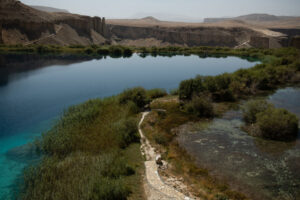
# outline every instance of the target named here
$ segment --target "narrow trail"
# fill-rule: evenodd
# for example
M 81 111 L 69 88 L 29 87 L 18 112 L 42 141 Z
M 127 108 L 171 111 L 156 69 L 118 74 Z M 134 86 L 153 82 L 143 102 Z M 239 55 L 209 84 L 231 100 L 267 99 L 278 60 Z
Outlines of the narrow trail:
M 251 47 L 249 43 L 250 43 L 250 40 L 247 41 L 234 47 L 234 49 L 237 49 L 244 46 L 245 47 Z
M 56 29 L 55 33 L 49 35 L 39 39 L 28 42 L 23 45 L 26 46 L 27 46 L 43 40 L 46 39 L 56 36 L 61 30 L 63 27 L 61 26 L 59 26 L 57 30 Z
M 158 166 L 156 163 L 156 156 L 159 155 L 155 153 L 155 149 L 152 147 L 147 139 L 144 135 L 141 129 L 141 125 L 143 122 L 145 118 L 149 113 L 150 112 L 144 112 L 140 121 L 138 126 L 140 137 L 141 135 L 141 150 L 143 155 L 145 155 L 146 159 L 145 164 L 146 178 L 146 182 L 145 184 L 147 199 L 150 200 L 191 200 L 191 199 L 173 188 L 165 184 L 162 180 L 158 172 Z

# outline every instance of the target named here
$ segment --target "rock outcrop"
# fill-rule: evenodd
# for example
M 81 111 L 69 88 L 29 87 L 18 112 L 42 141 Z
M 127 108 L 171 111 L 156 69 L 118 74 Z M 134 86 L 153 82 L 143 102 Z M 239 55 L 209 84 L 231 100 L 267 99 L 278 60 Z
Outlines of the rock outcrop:
M 0 23 L 0 44 L 3 44 L 2 35 L 2 23 Z
M 158 20 L 152 17 L 148 17 L 138 20 L 108 20 L 107 25 L 105 18 L 85 16 L 67 13 L 57 12 L 46 12 L 27 6 L 16 0 L 0 0 L 0 43 L 9 44 L 22 44 L 26 45 L 33 44 L 44 44 L 67 45 L 76 44 L 85 45 L 111 43 L 115 44 L 145 46 L 162 46 L 169 45 L 192 46 L 219 46 L 240 48 L 247 44 L 247 47 L 251 46 L 261 48 L 276 48 L 289 45 L 298 46 L 298 39 L 293 37 L 299 34 L 300 30 L 296 28 L 294 30 L 288 29 L 272 29 L 261 26 L 257 26 L 241 21 L 213 23 L 214 24 L 169 22 Z M 265 21 L 270 22 L 277 17 L 266 15 L 250 15 L 239 17 L 240 20 Z
M 126 26 L 118 25 L 107 25 L 109 32 L 110 36 L 115 36 L 116 40 L 136 40 L 150 38 L 154 38 L 158 40 L 172 44 L 182 45 L 187 46 L 221 46 L 234 47 L 241 43 L 241 42 L 245 40 L 249 40 L 251 35 L 255 35 L 259 36 L 261 34 L 246 28 L 240 27 L 229 28 L 215 27 L 159 27 L 161 26 L 143 27 Z
M 291 39 L 291 41 L 290 46 L 300 49 L 300 35 L 298 36 L 296 36 Z
M 94 43 L 93 38 L 98 38 L 104 36 L 105 24 L 105 20 L 98 17 L 93 17 L 64 13 L 53 13 L 41 11 L 25 5 L 18 1 L 14 0 L 1 0 L 0 5 L 0 22 L 2 30 L 0 42 L 7 44 L 17 44 L 43 43 L 48 40 L 51 45 L 53 40 L 55 44 L 67 45 L 57 34 L 57 30 L 60 30 L 66 26 L 62 25 L 67 25 L 76 31 L 75 38 L 71 41 L 76 41 L 75 44 L 80 44 L 85 45 Z M 48 39 L 51 35 L 51 40 Z
M 57 24 L 66 24 L 75 29 L 78 34 L 82 36 L 88 36 L 88 38 L 91 34 L 92 29 L 93 30 L 102 35 L 104 35 L 105 26 L 105 21 L 104 17 L 102 20 L 100 17 L 78 16 L 74 17 L 75 16 L 69 15 L 67 16 L 62 16 L 55 20 L 54 23 Z

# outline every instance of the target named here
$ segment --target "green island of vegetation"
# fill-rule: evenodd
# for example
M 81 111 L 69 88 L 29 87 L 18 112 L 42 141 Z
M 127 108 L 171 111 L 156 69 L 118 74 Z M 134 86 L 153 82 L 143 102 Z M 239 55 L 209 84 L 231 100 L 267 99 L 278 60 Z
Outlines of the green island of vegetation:
M 263 100 L 252 100 L 245 105 L 243 109 L 244 114 L 244 118 L 246 125 L 244 128 L 250 135 L 262 137 L 267 139 L 278 140 L 291 140 L 296 138 L 298 133 L 298 122 L 299 120 L 296 115 L 293 114 L 284 109 L 280 109 L 276 108 L 271 104 Z
M 144 110 L 146 105 L 150 103 L 150 108 L 154 110 L 146 119 L 143 128 L 150 141 L 162 154 L 163 159 L 167 160 L 172 166 L 168 172 L 183 177 L 195 195 L 208 199 L 248 199 L 244 195 L 232 190 L 224 183 L 211 177 L 208 171 L 196 166 L 193 159 L 176 143 L 176 133 L 175 128 L 190 121 L 203 121 L 203 125 L 212 118 L 221 114 L 228 109 L 231 103 L 257 95 L 264 94 L 283 86 L 292 85 L 300 82 L 300 51 L 292 48 L 272 49 L 238 49 L 207 47 L 179 47 L 145 48 L 114 46 L 98 46 L 94 45 L 90 47 L 76 46 L 5 46 L 1 45 L 0 53 L 18 53 L 60 54 L 64 53 L 81 54 L 88 56 L 119 56 L 127 57 L 136 52 L 142 56 L 153 55 L 197 55 L 201 57 L 212 56 L 235 56 L 259 59 L 262 63 L 248 69 L 242 69 L 232 73 L 227 73 L 217 76 L 198 76 L 192 79 L 181 81 L 178 90 L 172 91 L 168 97 L 166 91 L 158 89 L 147 91 L 142 88 L 128 89 L 119 95 L 109 98 L 92 100 L 77 106 L 70 107 L 52 129 L 46 133 L 36 142 L 37 150 L 41 152 L 43 156 L 39 164 L 29 167 L 24 174 L 24 186 L 21 193 L 22 199 L 115 199 L 119 200 L 128 199 L 144 199 L 143 180 L 144 166 L 140 148 L 137 124 L 140 112 Z M 282 109 L 276 109 L 262 102 L 262 110 L 254 104 L 254 111 L 250 106 L 245 113 L 246 122 L 255 123 L 263 137 L 271 139 L 280 139 L 289 137 L 295 133 L 297 120 L 293 115 Z M 274 125 L 279 122 L 281 133 L 273 132 Z M 155 99 L 164 96 L 165 100 L 161 101 Z M 274 116 L 271 120 L 270 115 Z

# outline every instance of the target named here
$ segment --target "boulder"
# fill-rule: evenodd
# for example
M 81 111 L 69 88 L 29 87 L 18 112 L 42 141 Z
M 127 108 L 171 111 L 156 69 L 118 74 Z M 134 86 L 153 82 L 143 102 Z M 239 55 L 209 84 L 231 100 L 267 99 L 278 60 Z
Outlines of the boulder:
M 157 155 L 155 159 L 157 165 L 162 165 L 163 164 L 162 161 L 161 155 Z

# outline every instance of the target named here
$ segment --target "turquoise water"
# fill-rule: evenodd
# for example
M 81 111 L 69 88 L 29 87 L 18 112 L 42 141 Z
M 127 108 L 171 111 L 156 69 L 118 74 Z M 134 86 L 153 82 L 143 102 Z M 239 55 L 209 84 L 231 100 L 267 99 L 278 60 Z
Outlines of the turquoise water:
M 300 199 L 300 131 L 296 140 L 292 142 L 285 142 L 266 140 L 250 136 L 240 128 L 243 124 L 241 110 L 231 110 L 221 118 L 214 119 L 206 129 L 196 128 L 200 126 L 183 126 L 181 130 L 182 131 L 178 140 L 181 146 L 185 148 L 190 154 L 194 156 L 198 165 L 205 168 L 209 169 L 212 174 L 222 180 L 226 180 L 233 188 L 244 193 L 253 199 L 276 200 L 293 200 Z M 278 90 L 267 99 L 277 107 L 287 109 L 295 114 L 300 118 L 300 88 L 287 88 Z
M 35 156 L 31 148 L 25 145 L 31 142 L 43 132 L 50 128 L 54 119 L 60 115 L 68 106 L 80 103 L 92 98 L 105 97 L 117 94 L 125 89 L 137 86 L 141 86 L 148 89 L 155 88 L 164 88 L 167 90 L 177 88 L 181 80 L 191 78 L 198 74 L 205 75 L 215 75 L 227 72 L 232 72 L 242 68 L 249 68 L 257 63 L 234 57 L 220 58 L 199 58 L 198 56 L 152 57 L 143 58 L 135 54 L 130 58 L 109 58 L 95 59 L 70 56 L 50 56 L 18 55 L 0 56 L 0 172 L 0 199 L 12 199 L 15 186 L 23 168 L 34 160 Z

